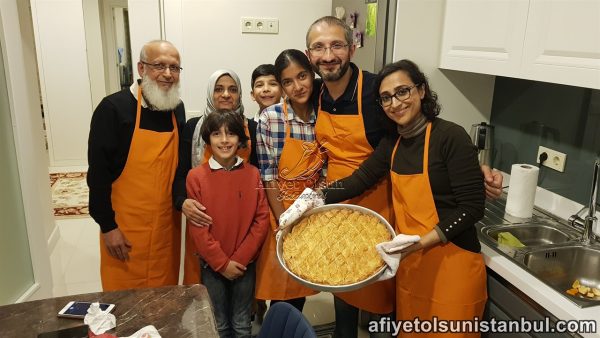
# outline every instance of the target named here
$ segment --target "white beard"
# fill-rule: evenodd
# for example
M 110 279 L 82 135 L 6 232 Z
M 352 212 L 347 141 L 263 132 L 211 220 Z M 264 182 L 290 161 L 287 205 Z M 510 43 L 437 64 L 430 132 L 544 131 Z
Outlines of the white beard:
M 166 91 L 159 86 L 157 82 L 152 80 L 147 76 L 143 76 L 141 85 L 144 98 L 151 107 L 156 110 L 163 111 L 171 110 L 175 109 L 180 102 L 181 102 L 179 90 L 180 86 L 179 82 L 175 83 L 171 88 Z

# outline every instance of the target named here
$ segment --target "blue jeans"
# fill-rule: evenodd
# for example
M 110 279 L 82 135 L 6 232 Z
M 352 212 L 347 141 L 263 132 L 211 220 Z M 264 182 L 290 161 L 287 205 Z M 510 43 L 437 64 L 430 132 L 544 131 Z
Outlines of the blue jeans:
M 241 338 L 251 338 L 251 309 L 254 298 L 255 282 L 255 262 L 248 264 L 247 269 L 244 275 L 232 281 L 226 278 L 218 272 L 214 271 L 205 263 L 201 261 L 201 283 L 206 286 L 213 306 L 215 317 L 220 338 L 228 338 L 232 337 Z

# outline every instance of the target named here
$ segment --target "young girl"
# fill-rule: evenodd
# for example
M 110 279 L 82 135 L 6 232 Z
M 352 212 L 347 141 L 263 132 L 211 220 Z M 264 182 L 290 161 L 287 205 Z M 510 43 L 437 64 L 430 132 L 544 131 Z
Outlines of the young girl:
M 252 99 L 259 105 L 259 109 L 254 118 L 257 122 L 261 112 L 266 108 L 272 105 L 280 103 L 281 97 L 282 96 L 281 87 L 275 76 L 275 67 L 270 64 L 263 64 L 254 69 L 251 78 L 251 89 L 252 87 L 251 95 Z
M 306 296 L 315 294 L 316 292 L 295 282 L 277 263 L 275 234 L 278 227 L 277 221 L 284 210 L 290 206 L 305 187 L 314 187 L 321 174 L 321 168 L 324 160 L 315 140 L 314 130 L 316 119 L 316 115 L 311 102 L 314 74 L 306 55 L 300 51 L 290 49 L 282 52 L 275 61 L 275 75 L 287 97 L 283 103 L 268 107 L 260 115 L 257 133 L 257 149 L 261 176 L 265 184 L 272 217 L 271 222 L 272 230 L 265 240 L 257 266 L 257 286 L 256 299 L 271 300 L 271 304 L 277 301 L 286 301 L 302 311 Z
M 264 191 L 257 168 L 248 164 L 240 157 L 236 155 L 239 147 L 246 148 L 248 139 L 244 131 L 244 123 L 240 115 L 231 111 L 217 111 L 206 116 L 201 128 L 201 137 L 212 151 L 212 155 L 207 162 L 191 170 L 187 178 L 186 186 L 188 196 L 206 207 L 212 218 L 212 225 L 204 227 L 188 226 L 189 232 L 201 257 L 201 282 L 206 286 L 213 305 L 220 337 L 249 337 L 251 333 L 251 307 L 254 297 L 255 275 L 255 260 L 260 250 L 268 230 L 269 211 Z

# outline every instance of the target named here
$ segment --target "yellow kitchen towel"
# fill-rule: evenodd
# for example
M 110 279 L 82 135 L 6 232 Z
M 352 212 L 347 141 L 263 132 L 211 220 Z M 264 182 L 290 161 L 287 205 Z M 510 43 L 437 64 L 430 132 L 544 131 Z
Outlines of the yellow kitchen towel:
M 498 243 L 512 247 L 518 248 L 525 247 L 525 245 L 517 238 L 512 234 L 509 232 L 502 232 L 498 233 Z

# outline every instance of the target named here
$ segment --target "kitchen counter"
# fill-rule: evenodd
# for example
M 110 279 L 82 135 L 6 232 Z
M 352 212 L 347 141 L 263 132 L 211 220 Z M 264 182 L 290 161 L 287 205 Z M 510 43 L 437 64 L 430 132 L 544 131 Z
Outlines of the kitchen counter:
M 145 326 L 154 325 L 162 337 L 218 337 L 212 308 L 206 288 L 202 285 L 197 284 L 189 286 L 169 286 L 165 287 L 93 293 L 40 300 L 4 306 L 0 306 L 0 337 L 37 337 L 38 333 L 53 331 L 83 325 L 83 320 L 57 317 L 57 313 L 70 301 L 81 301 L 111 303 L 116 304 L 115 309 L 111 312 L 115 315 L 117 327 L 109 332 L 121 336 L 129 336 Z
M 592 319 L 596 321 L 597 329 L 600 329 L 600 305 L 586 308 L 581 308 L 576 305 L 561 295 L 515 263 L 495 251 L 482 242 L 482 252 L 486 265 L 537 303 L 559 319 L 564 320 L 588 320 Z M 600 331 L 592 334 L 580 334 L 584 337 L 600 337 Z
M 519 265 L 496 251 L 481 240 L 482 252 L 487 267 L 495 272 L 526 295 L 531 299 L 560 320 L 596 320 L 596 329 L 600 331 L 600 305 L 584 308 L 579 307 L 555 290 L 538 279 Z M 524 221 L 523 219 L 515 219 L 506 214 L 499 216 L 498 212 L 503 212 L 503 202 L 495 201 L 486 205 L 486 213 L 484 219 L 481 221 L 484 225 L 518 223 Z M 534 212 L 533 221 L 549 217 L 546 213 Z M 600 337 L 600 332 L 586 334 L 580 333 L 582 337 Z

